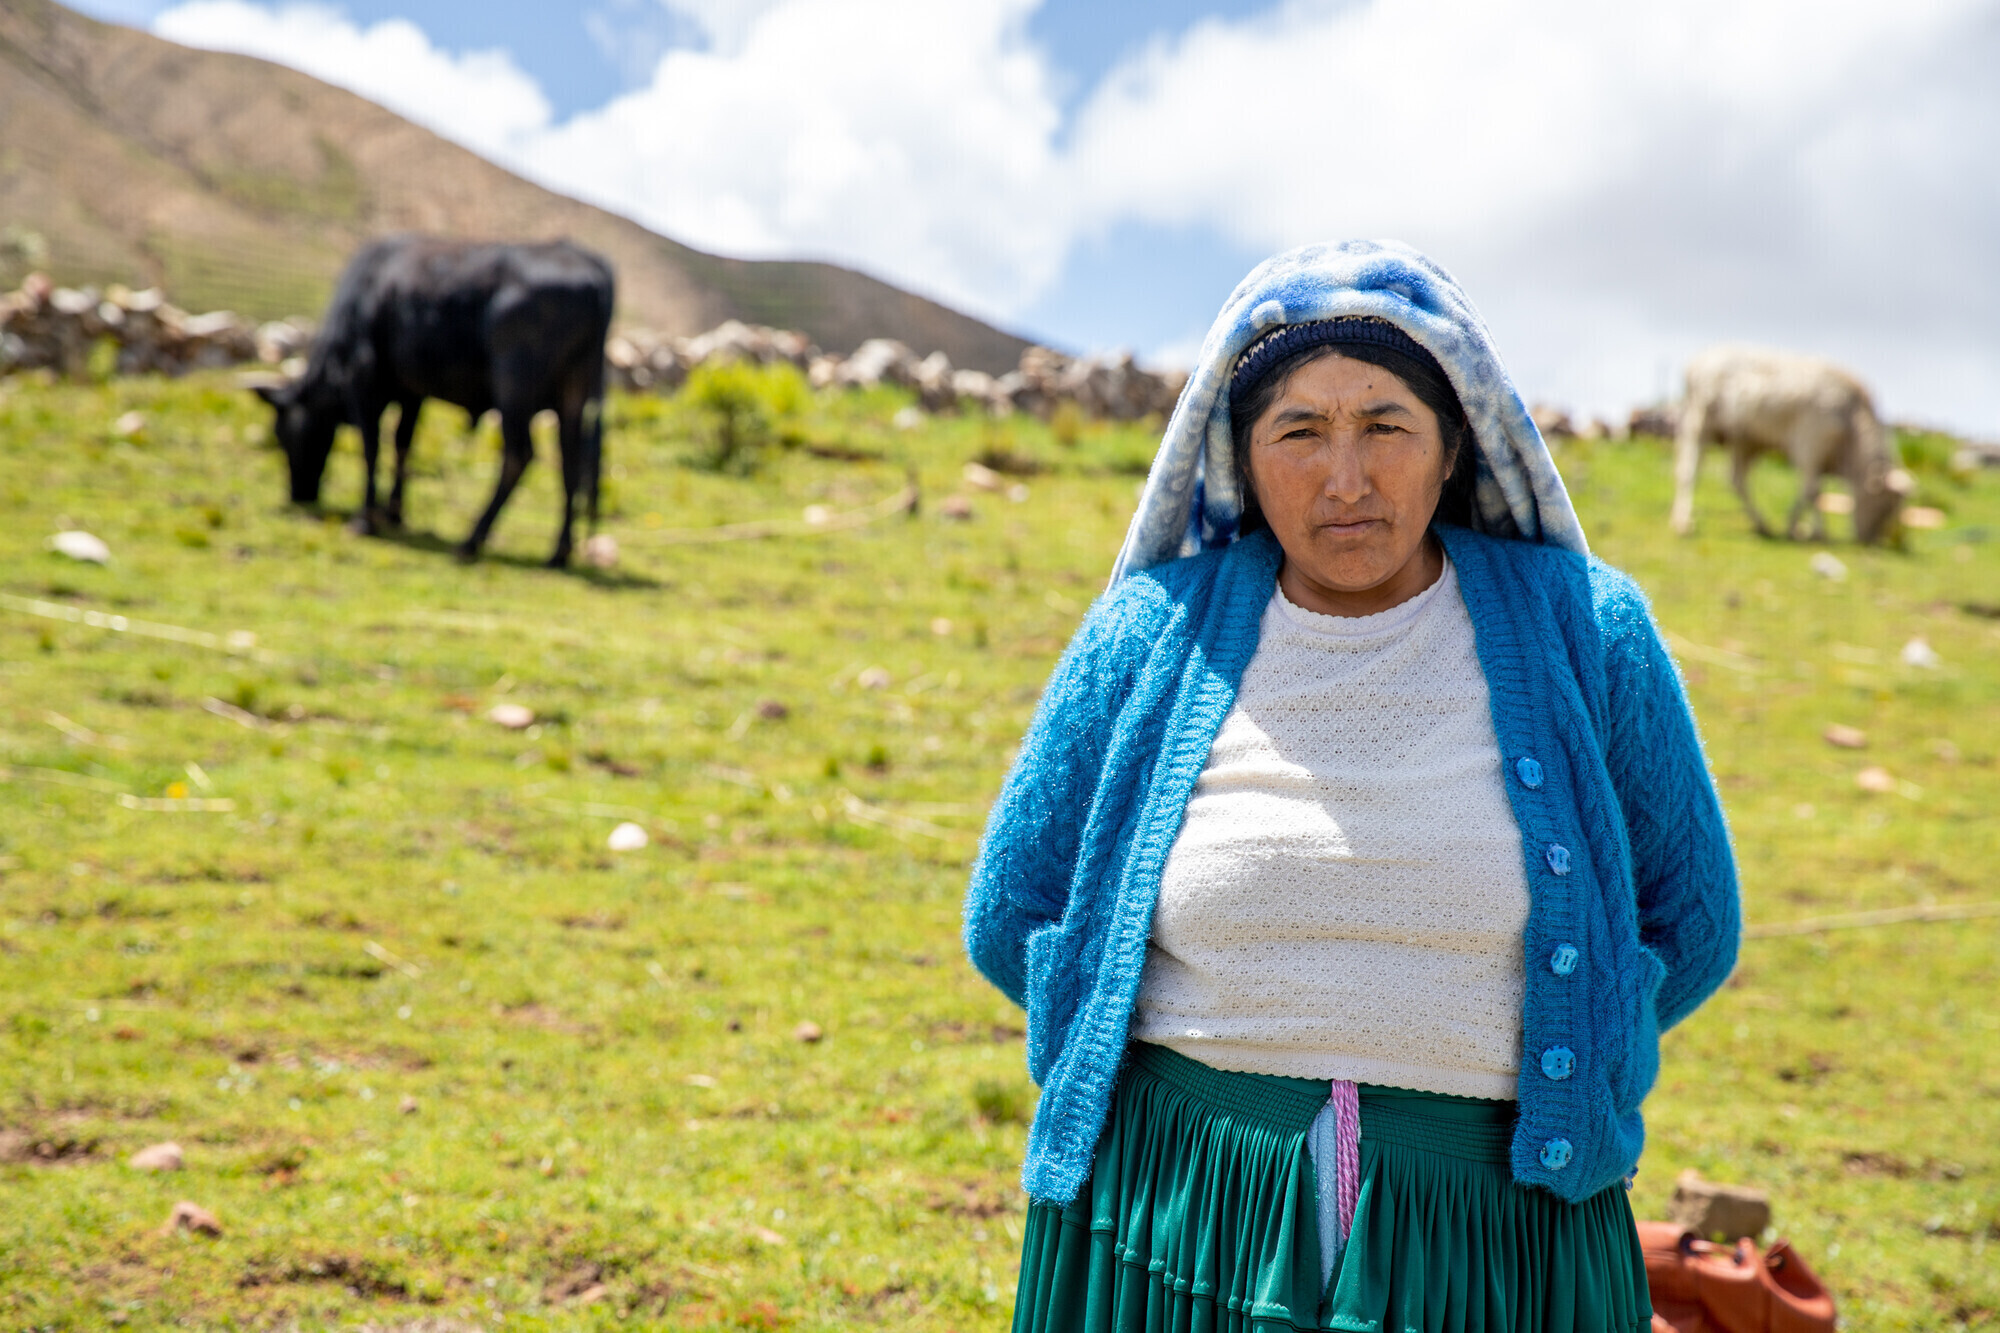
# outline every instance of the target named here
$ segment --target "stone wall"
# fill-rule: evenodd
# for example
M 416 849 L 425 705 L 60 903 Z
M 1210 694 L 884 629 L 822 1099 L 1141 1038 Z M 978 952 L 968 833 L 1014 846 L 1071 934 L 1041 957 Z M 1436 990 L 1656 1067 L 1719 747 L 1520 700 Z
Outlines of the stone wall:
M 695 337 L 673 338 L 636 327 L 614 334 L 605 347 L 610 381 L 632 392 L 673 392 L 693 368 L 715 358 L 794 364 L 815 388 L 864 388 L 886 383 L 911 389 L 928 412 L 979 410 L 1002 416 L 1021 410 L 1048 419 L 1067 403 L 1085 417 L 1125 421 L 1170 414 L 1187 376 L 1179 372 L 1159 373 L 1140 368 L 1129 353 L 1072 358 L 1042 345 L 1026 348 L 1016 369 L 1000 376 L 954 367 L 941 349 L 921 357 L 896 339 L 868 339 L 846 357 L 824 353 L 802 333 L 730 321 Z M 180 374 L 199 369 L 259 364 L 297 374 L 312 337 L 311 322 L 296 318 L 256 325 L 225 310 L 193 315 L 169 304 L 158 290 L 60 288 L 37 273 L 17 291 L 0 295 L 0 372 L 43 369 L 74 378 L 86 374 L 100 346 L 115 350 L 114 374 Z

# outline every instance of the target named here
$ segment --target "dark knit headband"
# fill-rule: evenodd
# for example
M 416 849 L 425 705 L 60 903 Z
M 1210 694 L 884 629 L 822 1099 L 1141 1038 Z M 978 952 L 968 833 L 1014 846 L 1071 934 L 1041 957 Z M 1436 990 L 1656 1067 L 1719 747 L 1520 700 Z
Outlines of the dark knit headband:
M 1370 345 L 1399 353 L 1436 378 L 1439 384 L 1449 389 L 1451 381 L 1436 358 L 1395 324 L 1383 319 L 1371 317 L 1346 317 L 1281 326 L 1255 341 L 1239 356 L 1230 381 L 1230 401 L 1239 402 L 1277 365 L 1294 354 L 1318 345 Z

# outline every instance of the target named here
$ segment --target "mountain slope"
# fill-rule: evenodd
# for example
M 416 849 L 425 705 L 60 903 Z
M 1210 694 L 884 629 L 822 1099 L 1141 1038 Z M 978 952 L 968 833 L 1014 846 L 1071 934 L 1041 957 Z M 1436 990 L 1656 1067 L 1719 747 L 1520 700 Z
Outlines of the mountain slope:
M 39 237 L 45 266 L 61 281 L 159 285 L 191 308 L 228 307 L 259 317 L 318 311 L 345 256 L 366 236 L 398 230 L 526 239 L 567 235 L 606 254 L 619 269 L 620 322 L 691 334 L 731 317 L 803 330 L 824 348 L 845 352 L 869 336 L 896 336 L 921 352 L 941 347 L 956 364 L 998 372 L 1014 367 L 1024 340 L 860 273 L 823 263 L 732 260 L 693 250 L 620 217 L 541 188 L 355 95 L 260 59 L 187 49 L 135 30 L 102 24 L 46 0 L 0 0 L 0 281 L 18 281 Z

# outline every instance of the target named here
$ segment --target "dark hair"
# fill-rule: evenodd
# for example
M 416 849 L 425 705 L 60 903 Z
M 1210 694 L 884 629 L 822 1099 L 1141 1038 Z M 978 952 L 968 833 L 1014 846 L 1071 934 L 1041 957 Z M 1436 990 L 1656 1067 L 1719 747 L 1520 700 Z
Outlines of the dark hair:
M 1231 402 L 1230 415 L 1235 468 L 1244 509 L 1239 531 L 1246 535 L 1265 525 L 1251 480 L 1249 462 L 1250 432 L 1256 421 L 1269 409 L 1291 377 L 1303 367 L 1327 356 L 1340 355 L 1378 366 L 1396 376 L 1437 418 L 1448 470 L 1433 519 L 1463 526 L 1470 524 L 1477 449 L 1473 434 L 1455 390 L 1437 369 L 1392 347 L 1363 342 L 1314 342 L 1277 361 Z

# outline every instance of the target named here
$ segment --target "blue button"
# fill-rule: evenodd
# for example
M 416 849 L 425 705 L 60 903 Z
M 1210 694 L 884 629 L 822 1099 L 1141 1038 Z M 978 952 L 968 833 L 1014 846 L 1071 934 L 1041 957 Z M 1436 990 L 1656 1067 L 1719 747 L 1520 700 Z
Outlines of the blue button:
M 1545 1143 L 1539 1155 L 1541 1164 L 1550 1171 L 1560 1171 L 1570 1162 L 1573 1151 L 1571 1143 L 1566 1138 L 1554 1138 Z
M 1543 784 L 1543 770 L 1538 761 L 1531 757 L 1524 756 L 1517 761 L 1516 770 L 1520 782 L 1529 789 L 1539 789 Z
M 1545 1076 L 1552 1080 L 1560 1081 L 1570 1077 L 1574 1069 L 1575 1056 L 1572 1050 L 1564 1046 L 1553 1046 L 1543 1052 L 1541 1058 L 1541 1069 Z
M 1567 976 L 1572 973 L 1580 957 L 1579 950 L 1573 944 L 1565 942 L 1557 946 L 1550 957 L 1549 964 L 1551 971 L 1557 976 Z
M 1571 860 L 1568 849 L 1558 844 L 1550 844 L 1546 855 L 1547 863 L 1554 874 L 1561 876 L 1569 873 Z

